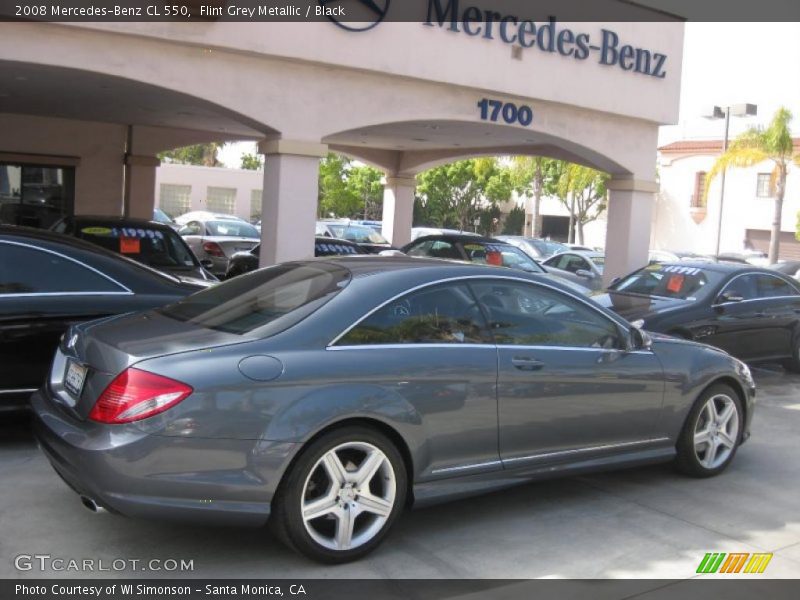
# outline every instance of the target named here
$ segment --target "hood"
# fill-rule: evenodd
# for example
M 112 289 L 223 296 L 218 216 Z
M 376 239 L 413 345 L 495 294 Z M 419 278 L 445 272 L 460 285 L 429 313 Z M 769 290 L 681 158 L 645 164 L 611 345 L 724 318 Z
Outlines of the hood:
M 592 297 L 601 305 L 615 312 L 629 321 L 641 319 L 647 320 L 649 318 L 686 307 L 692 303 L 690 301 L 674 298 L 667 298 L 652 296 L 641 296 L 610 291 Z

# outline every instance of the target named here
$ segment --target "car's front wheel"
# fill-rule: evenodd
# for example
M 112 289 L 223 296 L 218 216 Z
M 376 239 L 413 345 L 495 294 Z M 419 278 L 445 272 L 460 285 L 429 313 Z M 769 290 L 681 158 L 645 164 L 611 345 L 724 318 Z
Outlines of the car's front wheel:
M 272 525 L 277 533 L 290 546 L 310 558 L 327 563 L 340 563 L 357 559 L 373 550 L 383 539 L 405 504 L 407 477 L 402 457 L 392 442 L 382 434 L 367 427 L 353 426 L 334 430 L 318 438 L 305 449 L 283 481 L 273 503 Z
M 742 404 L 738 395 L 729 385 L 715 384 L 708 388 L 698 399 L 689 414 L 685 423 L 677 444 L 677 465 L 680 470 L 689 475 L 697 477 L 709 477 L 722 472 L 731 462 L 741 441 L 744 422 Z

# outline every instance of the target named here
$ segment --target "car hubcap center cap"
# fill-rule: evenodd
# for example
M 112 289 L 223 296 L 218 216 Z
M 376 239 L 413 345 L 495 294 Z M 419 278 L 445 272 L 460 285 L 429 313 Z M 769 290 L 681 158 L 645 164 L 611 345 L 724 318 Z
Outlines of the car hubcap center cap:
M 340 490 L 339 495 L 340 500 L 344 502 L 353 502 L 356 497 L 356 492 L 349 484 Z

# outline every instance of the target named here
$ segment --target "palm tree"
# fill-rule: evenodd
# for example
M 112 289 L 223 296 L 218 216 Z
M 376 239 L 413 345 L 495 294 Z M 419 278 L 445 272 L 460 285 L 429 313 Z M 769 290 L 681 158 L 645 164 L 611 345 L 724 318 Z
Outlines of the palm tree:
M 712 180 L 729 167 L 751 167 L 770 159 L 774 165 L 770 181 L 770 187 L 775 200 L 769 251 L 769 262 L 774 264 L 778 260 L 782 213 L 788 167 L 792 161 L 800 167 L 800 153 L 794 153 L 793 142 L 789 126 L 792 119 L 792 113 L 782 106 L 776 112 L 767 128 L 752 127 L 736 138 L 729 147 L 715 162 L 707 177 L 705 189 L 707 194 Z

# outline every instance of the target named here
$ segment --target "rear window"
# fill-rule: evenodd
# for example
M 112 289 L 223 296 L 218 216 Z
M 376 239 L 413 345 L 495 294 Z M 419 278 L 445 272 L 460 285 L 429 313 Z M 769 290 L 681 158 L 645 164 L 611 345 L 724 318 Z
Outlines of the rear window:
M 240 237 L 261 238 L 258 230 L 252 225 L 243 221 L 228 220 L 222 221 L 207 221 L 206 226 L 212 236 L 223 236 Z
M 610 287 L 613 291 L 640 295 L 676 298 L 693 301 L 707 295 L 722 279 L 721 273 L 696 266 L 659 264 L 654 264 L 633 273 Z
M 387 240 L 379 233 L 370 227 L 358 225 L 329 223 L 328 222 L 327 227 L 332 232 L 334 237 L 344 239 L 356 243 L 388 244 Z
M 177 303 L 158 309 L 160 313 L 170 318 L 191 323 L 198 326 L 240 335 L 249 334 L 259 337 L 269 337 L 287 329 L 318 309 L 346 286 L 350 280 L 350 272 L 341 266 L 325 263 L 289 263 L 260 270 L 235 278 L 195 294 Z
M 87 241 L 157 269 L 164 268 L 191 270 L 197 266 L 194 256 L 178 234 L 171 229 L 165 229 L 149 227 L 127 227 L 107 226 L 100 224 L 77 224 L 76 229 L 76 237 Z
M 543 273 L 544 271 L 538 264 L 526 254 L 517 248 L 507 244 L 488 244 L 469 242 L 462 245 L 470 261 L 477 263 L 508 267 L 523 270 L 530 272 Z

